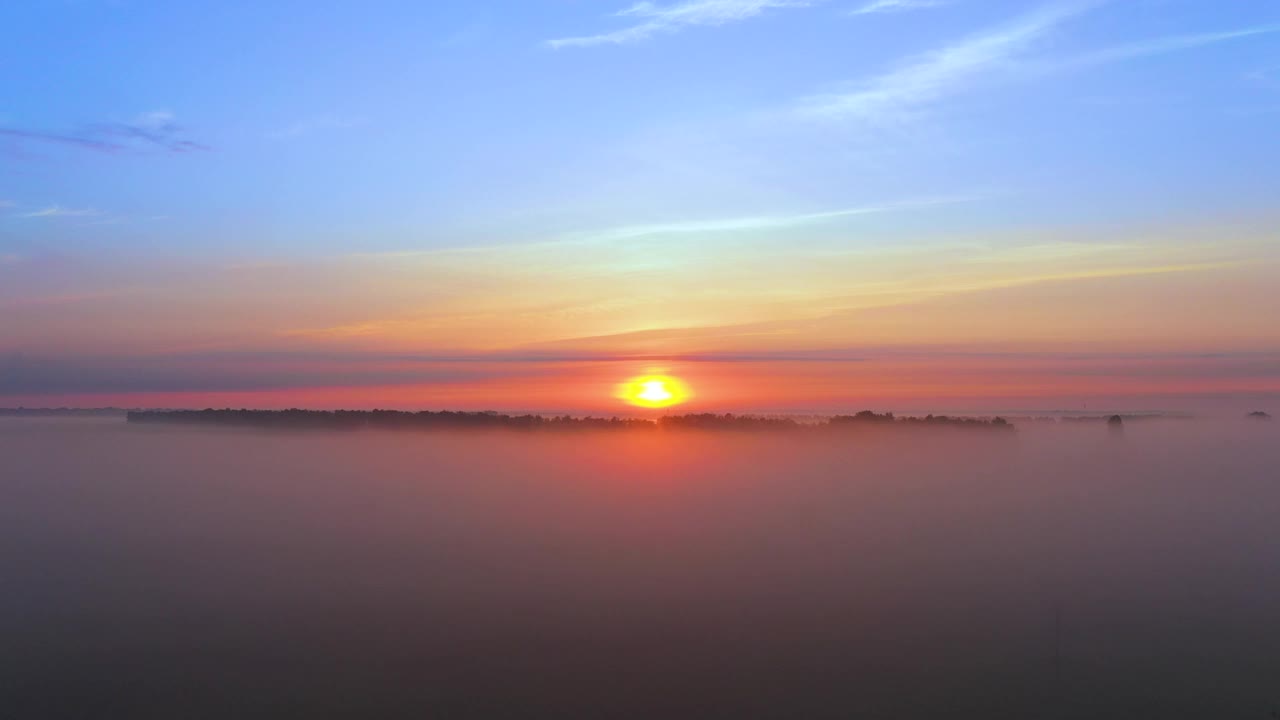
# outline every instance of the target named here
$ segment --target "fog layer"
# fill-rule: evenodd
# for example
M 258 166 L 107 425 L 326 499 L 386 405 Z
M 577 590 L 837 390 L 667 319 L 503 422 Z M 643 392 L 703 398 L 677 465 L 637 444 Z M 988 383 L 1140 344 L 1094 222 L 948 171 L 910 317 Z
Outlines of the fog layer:
M 1142 422 L 1114 434 L 1100 424 L 1027 426 L 1007 436 L 913 429 L 822 434 L 670 432 L 569 434 L 277 431 L 127 425 L 119 420 L 1 420 L 0 432 L 0 700 L 7 717 L 878 718 L 1265 718 L 1280 707 L 1280 430 L 1274 423 Z

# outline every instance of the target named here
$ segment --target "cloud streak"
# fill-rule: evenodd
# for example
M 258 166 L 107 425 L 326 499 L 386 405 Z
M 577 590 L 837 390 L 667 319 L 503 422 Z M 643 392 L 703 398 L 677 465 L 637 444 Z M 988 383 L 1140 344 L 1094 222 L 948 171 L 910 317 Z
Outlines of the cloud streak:
M 89 208 L 76 209 L 74 208 L 65 208 L 58 205 L 53 205 L 31 212 L 22 214 L 20 217 L 32 218 L 44 218 L 79 217 L 92 217 L 100 215 L 99 211 Z
M 876 123 L 901 121 L 920 108 L 966 89 L 986 75 L 1004 70 L 1009 62 L 1061 24 L 1093 7 L 1096 1 L 1049 6 L 992 31 L 973 36 L 956 44 L 934 51 L 850 91 L 829 93 L 808 97 L 800 103 L 800 114 L 819 118 L 854 120 Z
M 1195 49 L 1231 41 L 1276 33 L 1280 33 L 1280 24 L 1273 24 L 1222 32 L 1180 35 L 1160 38 L 1099 50 L 1076 58 L 1066 63 L 1066 67 L 1092 66 Z
M 798 226 L 826 222 L 855 217 L 965 202 L 973 198 L 957 196 L 908 201 L 803 214 L 757 216 L 671 223 L 627 226 L 613 229 L 591 236 L 592 240 L 608 241 L 628 239 L 653 235 L 734 232 L 745 232 Z
M 893 13 L 914 10 L 942 7 L 950 4 L 949 0 L 875 0 L 847 13 L 852 16 Z
M 682 3 L 660 6 L 650 2 L 641 2 L 617 13 L 617 17 L 638 19 L 638 23 L 616 31 L 588 36 L 561 38 L 547 41 L 547 46 L 554 49 L 628 44 L 642 41 L 659 34 L 673 33 L 690 27 L 705 26 L 719 26 L 754 18 L 771 9 L 807 7 L 823 0 L 688 0 Z
M 22 140 L 68 145 L 98 152 L 111 153 L 121 152 L 127 148 L 120 143 L 101 140 L 86 136 L 68 135 L 12 128 L 0 128 L 0 136 L 8 137 Z
M 908 200 L 810 213 L 762 215 L 662 223 L 628 225 L 569 234 L 553 240 L 515 245 L 449 247 L 424 250 L 407 250 L 351 253 L 343 256 L 352 259 L 402 259 L 420 257 L 470 256 L 561 248 L 585 247 L 591 245 L 604 246 L 613 242 L 651 236 L 748 232 L 801 226 L 864 216 L 972 202 L 982 198 L 981 193 Z
M 797 109 L 802 116 L 829 120 L 856 121 L 874 125 L 897 125 L 914 117 L 928 106 L 967 91 L 1003 73 L 1037 74 L 1113 63 L 1188 50 L 1280 32 L 1280 23 L 1220 32 L 1170 36 L 1097 50 L 1061 62 L 1025 62 L 1019 59 L 1062 24 L 1104 3 L 1108 0 L 1087 0 L 1046 6 L 1011 23 L 932 52 L 850 90 L 813 95 L 801 100 Z M 880 0 L 853 12 L 863 14 L 939 4 L 933 0 Z
M 175 153 L 184 153 L 207 150 L 208 146 L 185 138 L 185 129 L 176 123 L 172 114 L 165 111 L 154 111 L 141 114 L 132 121 L 125 123 L 98 123 L 90 125 L 74 133 L 61 133 L 19 128 L 0 128 L 0 135 L 20 140 L 63 145 L 108 154 L 154 150 Z

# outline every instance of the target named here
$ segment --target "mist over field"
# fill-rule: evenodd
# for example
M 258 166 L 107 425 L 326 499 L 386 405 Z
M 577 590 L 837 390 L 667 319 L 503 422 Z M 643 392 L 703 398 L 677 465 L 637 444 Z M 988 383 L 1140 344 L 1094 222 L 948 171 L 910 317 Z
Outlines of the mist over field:
M 6 717 L 228 718 L 239 717 L 928 718 L 1268 718 L 1280 703 L 1280 427 L 1267 422 L 1141 421 L 1114 435 L 1098 423 L 1027 423 L 1009 435 L 914 428 L 856 429 L 846 433 L 285 431 L 128 424 L 116 418 L 0 420 L 0 696 Z

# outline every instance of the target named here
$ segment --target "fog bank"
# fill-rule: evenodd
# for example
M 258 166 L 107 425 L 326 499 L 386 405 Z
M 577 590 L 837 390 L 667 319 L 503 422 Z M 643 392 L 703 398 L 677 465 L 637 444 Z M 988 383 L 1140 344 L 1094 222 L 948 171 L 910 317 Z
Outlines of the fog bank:
M 132 425 L 116 419 L 4 419 L 0 421 L 0 694 L 12 717 L 434 717 L 1129 718 L 1266 717 L 1280 702 L 1280 424 L 1260 422 L 1142 421 L 1114 434 L 1101 424 L 1032 424 L 1007 437 L 917 429 L 847 435 L 680 433 L 547 434 L 296 431 Z

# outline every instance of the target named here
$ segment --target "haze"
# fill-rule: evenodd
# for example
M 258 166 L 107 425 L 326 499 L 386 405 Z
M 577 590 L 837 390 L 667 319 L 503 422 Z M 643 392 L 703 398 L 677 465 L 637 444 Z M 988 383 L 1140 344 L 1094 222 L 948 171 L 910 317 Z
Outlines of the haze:
M 865 430 L 843 435 L 711 432 L 476 433 L 283 431 L 126 424 L 117 419 L 0 419 L 0 636 L 0 695 L 11 717 L 274 717 L 699 717 L 1263 718 L 1280 703 L 1280 547 L 1277 427 L 1266 422 L 1137 421 L 1115 436 L 1101 423 L 1028 423 L 1011 435 L 923 429 Z
M 1280 720 L 1280 443 L 1270 414 L 1280 414 L 1280 1 L 1273 0 L 262 0 L 0 0 L 0 720 L 370 718 L 660 720 L 1003 718 Z

